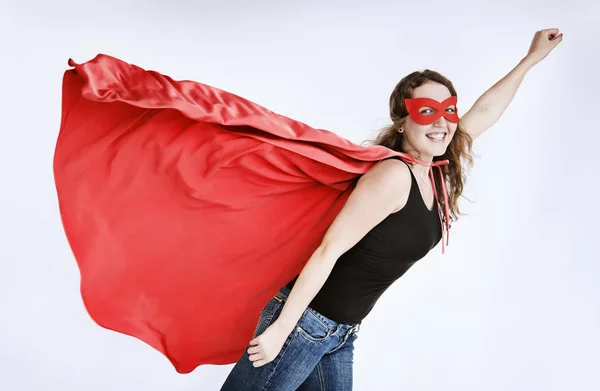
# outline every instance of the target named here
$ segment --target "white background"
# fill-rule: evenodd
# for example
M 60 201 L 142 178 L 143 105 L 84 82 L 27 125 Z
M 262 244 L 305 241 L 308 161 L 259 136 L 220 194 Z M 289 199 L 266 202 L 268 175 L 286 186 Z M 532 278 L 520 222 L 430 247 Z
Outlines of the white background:
M 387 102 L 393 87 L 405 74 L 428 67 L 450 77 L 459 92 L 459 111 L 463 114 L 484 91 L 511 70 L 526 53 L 536 29 L 558 27 L 566 35 L 557 49 L 530 71 L 505 115 L 474 145 L 478 157 L 468 179 L 463 210 L 469 214 L 454 224 L 447 256 L 441 256 L 439 247 L 389 289 L 364 323 L 355 350 L 355 390 L 465 391 L 600 390 L 600 324 L 598 176 L 600 68 L 600 7 L 591 0 L 495 2 L 483 6 L 465 2 L 333 1 L 172 1 L 31 1 L 1 0 L 0 5 L 0 390 L 114 390 L 218 390 L 232 366 L 204 366 L 187 375 L 177 374 L 164 357 L 136 339 L 102 329 L 89 319 L 79 295 L 79 274 L 61 227 L 52 174 L 52 157 L 60 121 L 61 81 L 69 57 L 81 63 L 102 52 L 179 79 L 192 79 L 232 91 L 280 113 L 338 134 L 359 143 L 388 123 Z

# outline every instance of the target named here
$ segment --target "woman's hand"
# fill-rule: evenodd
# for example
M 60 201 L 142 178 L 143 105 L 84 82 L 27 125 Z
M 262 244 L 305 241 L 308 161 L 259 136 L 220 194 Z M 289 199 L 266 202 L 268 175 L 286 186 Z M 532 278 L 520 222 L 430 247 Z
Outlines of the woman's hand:
M 534 64 L 538 63 L 546 57 L 562 40 L 563 34 L 559 33 L 559 29 L 553 28 L 551 29 L 545 29 L 536 32 L 533 39 L 528 53 L 526 58 Z
M 283 345 L 290 333 L 290 330 L 282 327 L 279 323 L 275 322 L 265 330 L 265 331 L 250 342 L 251 347 L 248 350 L 249 358 L 253 363 L 253 367 L 260 367 L 274 360 L 282 349 Z

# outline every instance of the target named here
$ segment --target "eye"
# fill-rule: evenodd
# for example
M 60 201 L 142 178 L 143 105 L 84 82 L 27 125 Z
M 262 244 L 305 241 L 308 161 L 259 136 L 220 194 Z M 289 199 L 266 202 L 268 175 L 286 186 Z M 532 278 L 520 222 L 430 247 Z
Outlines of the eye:
M 448 111 L 452 113 L 455 113 L 456 109 L 451 107 L 447 108 L 446 111 Z
M 435 112 L 436 111 L 430 108 L 424 108 L 419 111 L 420 114 L 424 114 L 426 115 L 431 114 Z

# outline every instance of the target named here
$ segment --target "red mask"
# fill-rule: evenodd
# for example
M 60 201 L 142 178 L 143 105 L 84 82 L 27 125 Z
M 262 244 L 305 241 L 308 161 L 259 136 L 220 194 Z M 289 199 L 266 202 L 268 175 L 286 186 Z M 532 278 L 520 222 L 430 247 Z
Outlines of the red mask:
M 458 112 L 456 108 L 454 113 L 449 113 L 445 111 L 452 105 L 456 106 L 457 98 L 456 96 L 452 96 L 440 103 L 436 100 L 428 98 L 423 98 L 405 99 L 405 103 L 411 119 L 416 123 L 420 125 L 429 125 L 433 123 L 443 115 L 448 121 L 455 123 L 459 122 Z M 424 115 L 419 112 L 419 110 L 424 107 L 432 108 L 435 112 L 432 114 Z

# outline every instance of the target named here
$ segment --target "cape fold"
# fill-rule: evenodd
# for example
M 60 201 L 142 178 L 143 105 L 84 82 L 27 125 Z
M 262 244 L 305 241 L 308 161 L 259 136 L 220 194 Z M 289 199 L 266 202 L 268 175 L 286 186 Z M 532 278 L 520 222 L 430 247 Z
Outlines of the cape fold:
M 188 373 L 201 364 L 228 364 L 237 361 L 250 342 L 261 308 L 278 290 L 300 272 L 352 191 L 353 181 L 383 158 L 405 155 L 381 146 L 361 147 L 327 130 L 320 130 L 278 114 L 234 94 L 194 81 L 178 81 L 154 71 L 149 71 L 101 53 L 86 63 L 78 64 L 71 60 L 63 79 L 61 127 L 56 146 L 53 167 L 61 220 L 81 275 L 81 294 L 88 314 L 100 326 L 140 339 L 165 355 L 179 373 Z

